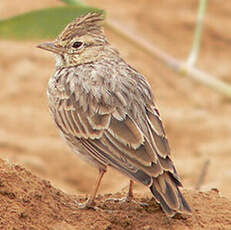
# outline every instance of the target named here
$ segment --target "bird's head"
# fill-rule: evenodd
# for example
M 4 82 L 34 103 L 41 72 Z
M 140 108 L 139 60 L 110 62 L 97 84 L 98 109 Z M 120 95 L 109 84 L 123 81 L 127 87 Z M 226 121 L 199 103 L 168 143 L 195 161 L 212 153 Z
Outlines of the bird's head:
M 76 19 L 66 26 L 64 30 L 59 34 L 55 41 L 51 42 L 43 43 L 37 46 L 40 48 L 50 51 L 56 55 L 56 63 L 57 67 L 64 67 L 73 66 L 86 63 L 93 62 L 100 56 L 103 49 L 108 43 L 103 30 L 99 23 L 104 19 L 102 13 L 89 13 Z

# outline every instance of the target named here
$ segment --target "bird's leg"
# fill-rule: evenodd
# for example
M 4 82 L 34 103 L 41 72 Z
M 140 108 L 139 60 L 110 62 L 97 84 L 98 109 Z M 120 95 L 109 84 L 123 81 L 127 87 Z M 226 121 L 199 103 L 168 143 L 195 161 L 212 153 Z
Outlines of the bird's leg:
M 103 169 L 99 169 L 98 177 L 96 182 L 95 187 L 93 191 L 93 192 L 89 198 L 87 202 L 87 205 L 91 206 L 96 204 L 95 203 L 94 201 L 100 185 L 101 183 L 101 181 L 105 172 L 105 170 Z
M 92 193 L 85 204 L 78 204 L 79 208 L 82 209 L 94 208 L 95 204 L 95 202 L 94 201 L 100 185 L 104 174 L 105 174 L 106 170 L 101 168 L 99 170 L 98 176 L 94 189 Z
M 120 202 L 129 202 L 134 201 L 134 196 L 133 191 L 134 181 L 132 180 L 130 180 L 129 187 L 129 189 L 126 197 L 119 199 Z
M 128 193 L 126 198 L 124 199 L 129 202 L 130 201 L 134 199 L 133 189 L 134 183 L 134 181 L 132 180 L 130 180 Z
M 141 202 L 135 201 L 134 198 L 133 190 L 134 182 L 133 180 L 130 180 L 129 189 L 127 196 L 125 199 L 125 201 L 129 202 L 133 202 L 141 206 L 148 206 L 148 204 Z

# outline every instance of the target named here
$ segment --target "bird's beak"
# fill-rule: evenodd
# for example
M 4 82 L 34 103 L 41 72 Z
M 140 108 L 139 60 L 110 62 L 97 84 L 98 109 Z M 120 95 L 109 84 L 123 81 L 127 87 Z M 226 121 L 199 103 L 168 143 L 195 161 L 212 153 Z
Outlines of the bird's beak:
M 58 54 L 62 54 L 64 50 L 62 47 L 60 47 L 54 46 L 56 45 L 52 42 L 44 42 L 46 43 L 42 43 L 37 46 L 39 48 L 52 52 Z

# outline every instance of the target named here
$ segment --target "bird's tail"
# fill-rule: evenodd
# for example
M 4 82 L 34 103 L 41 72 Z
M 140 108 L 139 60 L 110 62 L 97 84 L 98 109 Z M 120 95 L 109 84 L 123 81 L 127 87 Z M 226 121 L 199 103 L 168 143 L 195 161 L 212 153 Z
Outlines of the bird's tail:
M 157 177 L 158 178 L 153 177 L 153 182 L 150 188 L 151 191 L 157 201 L 161 206 L 164 211 L 167 215 L 172 217 L 173 216 L 177 213 L 191 213 L 191 211 L 190 207 L 185 199 L 179 189 L 182 185 L 181 184 L 171 173 L 167 172 L 166 172 L 161 175 Z

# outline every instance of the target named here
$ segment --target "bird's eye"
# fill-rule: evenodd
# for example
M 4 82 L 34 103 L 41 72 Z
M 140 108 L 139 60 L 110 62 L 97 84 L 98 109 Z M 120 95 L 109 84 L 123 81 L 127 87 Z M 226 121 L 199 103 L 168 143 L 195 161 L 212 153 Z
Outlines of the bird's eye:
M 81 47 L 83 43 L 78 41 L 76 42 L 74 42 L 72 46 L 74 48 L 80 48 Z

